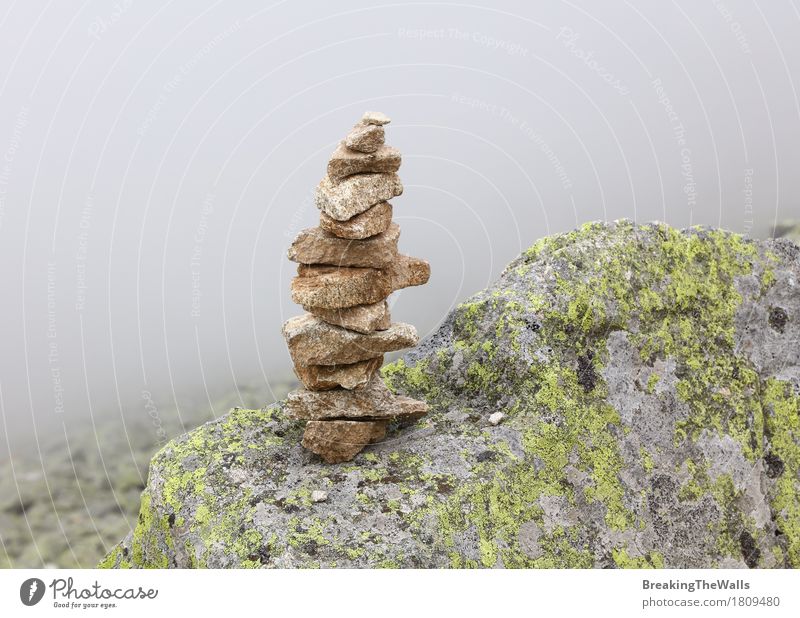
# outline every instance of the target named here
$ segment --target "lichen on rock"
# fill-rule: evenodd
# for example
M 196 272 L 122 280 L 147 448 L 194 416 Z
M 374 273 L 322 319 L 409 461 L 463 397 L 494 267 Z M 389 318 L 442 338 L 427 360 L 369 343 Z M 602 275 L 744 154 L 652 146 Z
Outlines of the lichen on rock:
M 587 224 L 578 230 L 542 239 L 508 266 L 497 282 L 459 306 L 420 347 L 382 370 L 390 390 L 428 401 L 431 412 L 411 427 L 391 427 L 384 442 L 369 447 L 348 464 L 326 466 L 297 444 L 303 427 L 287 418 L 281 402 L 261 410 L 237 410 L 168 444 L 153 460 L 136 529 L 100 563 L 105 567 L 762 567 L 799 567 L 800 559 L 800 249 L 788 240 L 754 241 L 727 232 L 695 228 L 681 232 L 662 224 L 641 225 L 625 222 Z M 312 502 L 313 491 L 328 492 L 325 502 Z M 491 424 L 490 415 L 503 412 L 502 424 Z

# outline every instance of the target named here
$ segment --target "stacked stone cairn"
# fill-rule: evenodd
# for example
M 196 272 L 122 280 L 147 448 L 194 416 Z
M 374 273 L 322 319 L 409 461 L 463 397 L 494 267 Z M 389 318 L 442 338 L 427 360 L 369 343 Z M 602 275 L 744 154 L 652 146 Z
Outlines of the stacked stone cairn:
M 291 298 L 307 312 L 288 320 L 282 327 L 296 373 L 303 387 L 288 394 L 287 409 L 289 416 L 306 422 L 302 445 L 329 463 L 349 461 L 368 444 L 384 440 L 390 421 L 409 422 L 427 414 L 426 403 L 390 393 L 379 374 L 384 354 L 416 345 L 418 337 L 414 326 L 391 322 L 387 298 L 395 290 L 427 283 L 431 271 L 428 262 L 398 253 L 399 226 L 392 222 L 392 205 L 387 201 L 402 194 L 403 188 L 397 173 L 401 163 L 400 151 L 384 144 L 385 125 L 391 120 L 380 112 L 367 112 L 330 156 L 325 177 L 316 188 L 315 203 L 321 212 L 319 226 L 301 231 L 288 250 L 289 259 L 299 263 L 298 272 L 291 285 Z

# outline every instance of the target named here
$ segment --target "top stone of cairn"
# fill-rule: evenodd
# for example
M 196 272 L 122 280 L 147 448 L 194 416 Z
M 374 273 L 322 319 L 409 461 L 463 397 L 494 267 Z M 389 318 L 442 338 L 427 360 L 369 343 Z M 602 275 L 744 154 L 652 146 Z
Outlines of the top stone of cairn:
M 361 124 L 382 126 L 391 122 L 390 118 L 384 114 L 380 112 L 372 111 L 366 111 L 361 120 Z

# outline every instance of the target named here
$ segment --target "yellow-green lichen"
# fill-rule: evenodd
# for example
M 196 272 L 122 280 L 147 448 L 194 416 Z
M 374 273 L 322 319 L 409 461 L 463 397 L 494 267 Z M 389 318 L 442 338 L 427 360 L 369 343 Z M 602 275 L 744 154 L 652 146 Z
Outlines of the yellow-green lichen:
M 800 397 L 792 392 L 791 385 L 776 379 L 769 379 L 766 384 L 763 398 L 766 409 L 766 425 L 771 436 L 772 457 L 778 457 L 782 464 L 782 471 L 775 480 L 775 485 L 771 492 L 771 506 L 776 516 L 776 524 L 786 539 L 786 560 L 791 567 L 800 569 L 800 479 L 800 421 Z
M 439 391 L 439 386 L 435 378 L 429 370 L 429 363 L 426 359 L 412 366 L 407 365 L 402 358 L 381 368 L 381 374 L 388 388 L 393 391 L 397 390 L 397 381 L 401 380 L 405 388 L 419 395 L 431 400 L 436 399 Z
M 146 490 L 142 495 L 138 521 L 133 533 L 132 561 L 135 565 L 146 568 L 166 568 L 168 564 L 167 554 L 158 544 L 159 540 L 168 534 L 168 522 L 162 520 L 152 507 L 150 494 Z
M 261 567 L 259 556 L 266 544 L 253 525 L 252 518 L 255 508 L 250 502 L 251 491 L 231 487 L 231 497 L 219 492 L 226 482 L 218 476 L 224 466 L 242 462 L 245 449 L 260 451 L 283 442 L 283 438 L 264 431 L 258 450 L 244 445 L 241 439 L 243 428 L 262 426 L 271 421 L 275 409 L 249 410 L 235 408 L 221 421 L 207 424 L 166 445 L 154 458 L 153 466 L 158 468 L 162 483 L 152 484 L 142 495 L 139 518 L 132 537 L 130 565 L 147 568 L 163 568 L 167 566 L 167 553 L 174 550 L 173 528 L 188 528 L 203 540 L 198 547 L 188 544 L 183 548 L 191 566 L 205 567 L 207 551 L 213 546 L 225 546 L 239 561 L 239 567 Z M 302 488 L 288 499 L 301 502 L 311 493 Z M 154 495 L 159 502 L 156 508 Z
M 760 534 L 752 518 L 745 516 L 741 503 L 743 490 L 736 486 L 730 474 L 720 474 L 713 479 L 710 474 L 708 462 L 704 461 L 698 463 L 688 459 L 684 464 L 690 479 L 680 488 L 678 496 L 681 501 L 697 501 L 709 496 L 713 498 L 719 514 L 716 520 L 709 523 L 710 532 L 720 555 L 732 557 L 736 559 L 743 557 L 742 537 L 743 533 L 755 539 Z M 746 561 L 757 563 L 760 553 L 744 556 Z
M 105 558 L 98 563 L 97 568 L 102 569 L 109 569 L 113 568 L 122 569 L 128 569 L 133 567 L 132 563 L 128 560 L 126 551 L 120 543 L 111 550 Z
M 617 567 L 625 569 L 659 569 L 664 567 L 664 559 L 662 554 L 657 551 L 651 551 L 645 556 L 639 556 L 631 557 L 626 548 L 614 548 L 612 551 L 612 558 Z
M 313 517 L 306 521 L 302 520 L 298 517 L 292 517 L 288 522 L 288 542 L 292 547 L 299 548 L 304 548 L 313 543 L 315 547 L 328 545 L 330 542 L 323 534 L 326 526 L 326 522 L 319 518 Z
M 660 376 L 656 373 L 652 373 L 648 378 L 646 388 L 648 394 L 653 394 L 660 380 Z
M 654 466 L 654 462 L 652 457 L 648 451 L 644 447 L 640 447 L 639 451 L 643 470 L 648 474 L 652 473 Z

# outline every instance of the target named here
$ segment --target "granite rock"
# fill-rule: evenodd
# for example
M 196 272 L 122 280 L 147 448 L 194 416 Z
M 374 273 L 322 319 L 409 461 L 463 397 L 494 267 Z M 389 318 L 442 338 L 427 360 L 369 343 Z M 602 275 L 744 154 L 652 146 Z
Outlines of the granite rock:
M 357 124 L 350 132 L 345 139 L 344 143 L 346 147 L 352 150 L 365 153 L 372 153 L 378 150 L 378 148 L 384 144 L 385 138 L 384 126 L 372 124 Z
M 363 240 L 352 240 L 340 238 L 319 227 L 306 229 L 300 232 L 287 252 L 290 260 L 305 264 L 315 264 L 380 268 L 385 267 L 395 261 L 398 255 L 397 246 L 401 228 L 396 224 L 391 224 L 386 231 Z
M 383 355 L 373 358 L 348 364 L 330 365 L 294 365 L 295 373 L 306 389 L 317 391 L 329 390 L 340 387 L 347 389 L 356 389 L 366 385 L 375 372 L 383 365 Z
M 341 221 L 345 221 L 367 210 L 376 204 L 385 201 L 402 194 L 403 187 L 398 175 L 394 173 L 386 174 L 358 174 L 348 177 L 336 184 L 327 174 L 317 187 L 315 194 L 315 203 L 318 209 L 332 218 Z
M 307 266 L 301 265 L 298 269 L 298 276 L 291 281 L 291 295 L 293 302 L 306 307 L 318 307 L 324 309 L 338 309 L 376 303 L 388 297 L 392 291 L 392 279 L 382 271 L 369 268 L 322 266 Z
M 257 410 L 237 409 L 169 443 L 152 460 L 135 530 L 102 561 L 106 567 L 439 568 L 800 568 L 800 346 L 800 247 L 786 239 L 758 241 L 720 230 L 676 230 L 663 224 L 636 225 L 626 221 L 588 224 L 576 230 L 541 239 L 511 262 L 495 283 L 460 304 L 424 342 L 381 372 L 391 391 L 428 402 L 431 411 L 413 426 L 397 432 L 390 423 L 387 435 L 348 464 L 331 468 L 299 446 L 304 425 L 287 417 L 285 401 Z M 324 508 L 310 501 L 311 488 L 330 492 Z M 490 426 L 486 418 L 500 410 L 507 416 L 499 426 Z
M 357 332 L 366 334 L 378 330 L 387 330 L 392 322 L 387 301 L 379 301 L 375 303 L 344 308 L 330 309 L 308 306 L 303 308 L 308 312 L 329 323 Z
M 291 318 L 283 325 L 283 331 L 293 362 L 297 365 L 333 365 L 353 363 L 367 359 L 381 357 L 384 353 L 398 350 L 415 345 L 418 340 L 416 329 L 411 325 L 400 323 L 393 323 L 387 330 L 366 334 L 357 333 L 340 327 L 331 325 L 308 313 Z
M 347 177 L 355 174 L 368 173 L 389 173 L 398 171 L 401 164 L 401 153 L 395 148 L 385 145 L 380 146 L 377 150 L 371 153 L 362 153 L 348 149 L 343 143 L 341 143 L 330 157 L 327 168 L 328 175 L 334 182 L 338 182 Z
M 387 268 L 380 270 L 369 268 L 302 265 L 298 266 L 298 276 L 293 279 L 291 286 L 291 294 L 294 302 L 305 307 L 317 307 L 325 309 L 345 308 L 375 303 L 387 297 L 394 291 L 408 287 L 422 285 L 428 281 L 430 274 L 430 266 L 426 261 L 400 254 Z
M 329 420 L 344 419 L 353 420 L 357 419 L 372 420 L 415 420 L 427 413 L 427 403 L 402 396 L 396 396 L 388 390 L 380 376 L 374 376 L 363 388 L 356 390 L 347 390 L 341 389 L 322 391 L 314 391 L 302 389 L 291 392 L 288 396 L 286 404 L 287 414 L 292 418 L 300 420 Z
M 359 421 L 338 420 L 334 421 L 309 421 L 306 425 L 302 441 L 303 447 L 318 455 L 328 464 L 334 464 L 349 461 L 368 445 L 382 440 L 386 433 L 386 421 Z
M 392 223 L 392 205 L 388 202 L 380 202 L 362 213 L 357 215 L 346 221 L 341 222 L 328 216 L 324 212 L 320 212 L 320 227 L 325 230 L 341 238 L 354 239 L 364 239 L 386 231 Z
M 361 124 L 376 125 L 382 126 L 390 123 L 391 119 L 386 115 L 380 112 L 372 111 L 368 111 L 363 114 L 361 121 L 363 123 Z
M 419 258 L 403 255 L 398 255 L 396 259 L 384 270 L 390 278 L 392 290 L 397 290 L 409 287 L 423 285 L 428 282 L 430 275 L 430 266 L 428 262 Z

